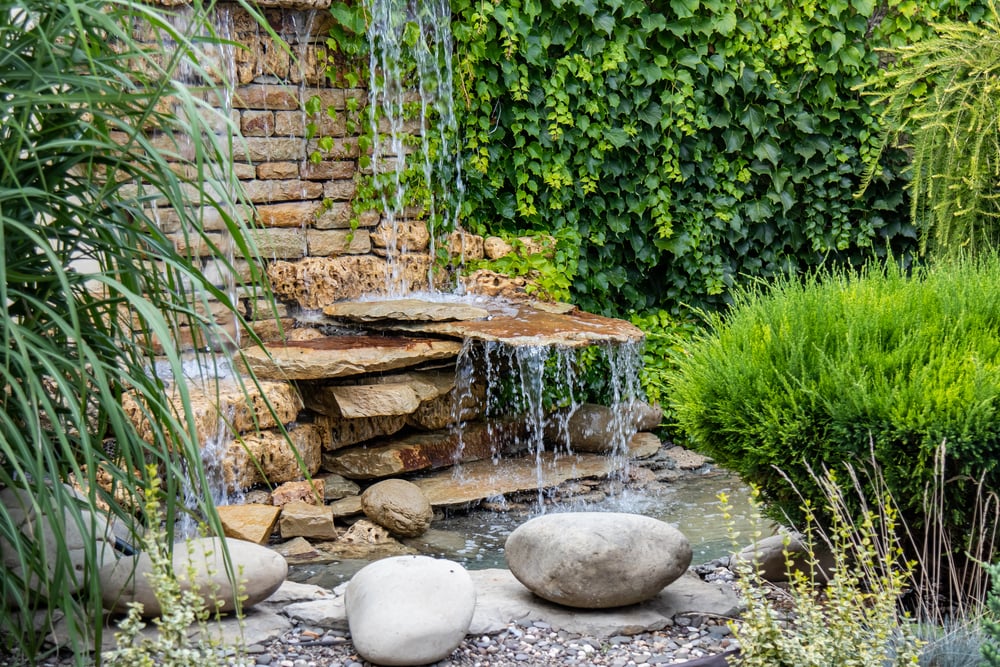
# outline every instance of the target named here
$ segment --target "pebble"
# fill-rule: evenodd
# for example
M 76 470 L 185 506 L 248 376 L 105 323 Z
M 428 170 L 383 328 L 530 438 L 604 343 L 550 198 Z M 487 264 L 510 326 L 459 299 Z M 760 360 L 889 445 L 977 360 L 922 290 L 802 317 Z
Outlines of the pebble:
M 728 626 L 721 620 L 687 616 L 676 618 L 674 624 L 656 632 L 600 638 L 583 636 L 553 628 L 548 623 L 523 619 L 510 623 L 506 629 L 496 634 L 470 636 L 445 660 L 436 663 L 431 667 L 566 667 L 592 665 L 611 667 L 631 667 L 682 664 L 687 660 L 723 652 L 736 646 Z M 270 644 L 260 647 L 263 652 L 250 658 L 249 664 L 289 667 L 374 667 L 357 655 L 347 636 L 332 636 L 317 628 L 297 627 Z

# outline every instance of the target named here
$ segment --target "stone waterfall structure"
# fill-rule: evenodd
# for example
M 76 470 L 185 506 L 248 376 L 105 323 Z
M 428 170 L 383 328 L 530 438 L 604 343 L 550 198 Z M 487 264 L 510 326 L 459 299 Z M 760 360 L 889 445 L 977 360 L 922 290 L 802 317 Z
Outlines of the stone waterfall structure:
M 235 44 L 229 114 L 238 131 L 233 164 L 252 205 L 243 213 L 255 223 L 255 241 L 279 304 L 277 313 L 248 297 L 241 300 L 266 348 L 246 347 L 245 362 L 263 382 L 248 400 L 235 381 L 224 381 L 221 389 L 196 398 L 196 420 L 208 439 L 225 420 L 234 435 L 222 448 L 223 483 L 232 490 L 268 489 L 313 478 L 312 490 L 296 497 L 313 502 L 329 501 L 334 517 L 359 513 L 358 489 L 375 481 L 401 475 L 415 480 L 435 506 L 463 504 L 514 491 L 554 486 L 570 478 L 609 474 L 626 463 L 633 450 L 656 451 L 656 437 L 635 433 L 656 427 L 659 414 L 635 401 L 634 378 L 602 420 L 573 401 L 557 415 L 542 412 L 541 400 L 527 401 L 529 415 L 511 415 L 489 384 L 518 377 L 522 386 L 542 381 L 521 377 L 529 366 L 574 365 L 572 351 L 591 345 L 636 351 L 643 334 L 629 323 L 580 312 L 571 305 L 536 302 L 526 295 L 523 282 L 481 272 L 466 280 L 467 292 L 493 298 L 387 298 L 390 253 L 414 293 L 430 290 L 431 238 L 420 219 L 385 220 L 377 211 L 355 217 L 352 206 L 360 168 L 359 131 L 367 91 L 327 80 L 325 44 L 332 19 L 322 3 L 269 0 L 257 4 L 274 30 L 289 47 L 284 49 L 237 4 L 219 6 Z M 502 242 L 457 232 L 441 241 L 455 255 L 475 259 L 511 249 Z M 608 445 L 587 447 L 597 453 L 577 452 L 573 428 Z M 310 116 L 303 109 L 314 96 L 335 113 Z M 333 143 L 322 151 L 307 129 L 311 122 Z M 461 462 L 462 474 L 427 475 Z M 342 498 L 343 479 L 355 481 L 354 491 Z M 169 230 L 169 210 L 160 216 Z M 558 359 L 543 350 L 560 350 Z

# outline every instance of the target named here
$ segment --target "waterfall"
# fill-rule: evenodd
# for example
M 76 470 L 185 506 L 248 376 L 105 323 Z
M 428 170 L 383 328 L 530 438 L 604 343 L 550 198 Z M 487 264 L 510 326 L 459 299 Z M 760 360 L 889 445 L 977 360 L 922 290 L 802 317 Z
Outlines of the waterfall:
M 371 169 L 381 195 L 383 225 L 389 234 L 386 249 L 389 266 L 386 289 L 391 296 L 405 294 L 409 289 L 399 256 L 407 250 L 402 226 L 407 223 L 426 224 L 430 233 L 430 256 L 435 256 L 436 230 L 448 231 L 456 226 L 464 187 L 457 147 L 452 139 L 456 134 L 453 88 L 451 14 L 449 0 L 369 0 L 370 19 L 367 34 L 370 46 L 369 115 L 373 137 Z M 428 283 L 433 285 L 432 275 L 428 275 Z

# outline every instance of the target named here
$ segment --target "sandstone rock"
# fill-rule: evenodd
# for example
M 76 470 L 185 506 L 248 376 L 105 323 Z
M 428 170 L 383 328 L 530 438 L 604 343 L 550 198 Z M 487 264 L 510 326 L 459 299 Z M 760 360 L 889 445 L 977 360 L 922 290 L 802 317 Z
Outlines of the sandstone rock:
M 393 228 L 387 225 L 381 224 L 371 234 L 372 242 L 374 247 L 393 254 L 412 252 L 422 252 L 429 247 L 430 235 L 426 224 L 422 222 L 397 222 Z
M 475 605 L 475 592 L 471 578 L 462 566 L 453 562 L 421 556 L 405 556 L 382 560 L 366 566 L 351 579 L 345 592 L 347 614 L 352 640 L 359 654 L 367 660 L 380 665 L 424 665 L 444 659 L 461 643 L 470 625 Z
M 512 245 L 501 238 L 495 236 L 491 236 L 484 239 L 484 253 L 487 259 L 494 260 L 509 255 L 514 250 Z
M 278 423 L 287 424 L 295 420 L 303 404 L 291 383 L 278 381 L 261 381 L 258 386 L 246 381 L 242 386 L 234 379 L 219 380 L 218 388 L 213 386 L 201 388 L 191 384 L 188 388 L 194 423 L 200 442 L 205 442 L 218 437 L 221 427 L 226 426 L 236 433 L 248 433 L 258 429 L 268 429 L 276 427 Z M 127 395 L 123 398 L 123 405 L 133 423 L 138 426 L 141 437 L 148 441 L 152 438 L 152 432 L 144 412 L 131 396 Z M 174 413 L 184 422 L 184 412 L 180 398 L 174 387 L 171 399 Z
M 306 404 L 312 409 L 329 416 L 353 419 L 402 415 L 408 415 L 420 408 L 420 401 L 413 387 L 405 383 L 381 383 L 373 384 L 317 387 L 305 394 Z
M 539 310 L 526 303 L 504 304 L 488 302 L 485 306 L 491 313 L 490 319 L 478 320 L 431 322 L 393 322 L 392 329 L 399 331 L 444 335 L 465 340 L 469 339 L 491 342 L 501 342 L 509 345 L 550 346 L 573 348 L 585 347 L 601 343 L 634 343 L 642 340 L 644 335 L 642 331 L 628 322 L 578 311 L 567 313 L 556 313 Z
M 629 440 L 628 447 L 628 451 L 633 458 L 640 459 L 647 458 L 655 455 L 660 449 L 662 445 L 661 441 L 655 434 L 647 432 L 638 432 Z
M 226 537 L 262 544 L 266 543 L 273 531 L 281 510 L 273 505 L 255 504 L 220 506 L 216 508 Z
M 456 388 L 444 395 L 423 402 L 406 420 L 409 425 L 425 430 L 440 430 L 462 421 L 469 421 L 477 419 L 483 415 L 486 402 L 486 388 L 485 383 L 474 383 L 471 387 Z
M 813 551 L 817 561 L 815 569 L 812 569 L 811 557 L 808 547 L 799 533 L 793 533 L 785 535 L 780 534 L 762 538 L 747 546 L 733 556 L 733 560 L 751 564 L 765 581 L 776 583 L 785 582 L 789 580 L 789 563 L 792 572 L 801 572 L 813 577 L 819 582 L 827 582 L 832 575 L 834 564 L 834 558 L 827 545 L 821 542 L 813 545 Z
M 597 609 L 635 604 L 651 598 L 684 573 L 692 558 L 691 548 L 686 537 L 667 523 L 635 514 L 582 512 L 543 515 L 530 520 L 513 531 L 505 542 L 505 553 L 510 570 L 525 587 L 544 599 L 571 607 Z
M 245 436 L 241 441 L 234 441 L 229 445 L 227 456 L 223 463 L 225 479 L 230 489 L 245 489 L 260 483 L 280 484 L 284 482 L 301 480 L 307 473 L 311 475 L 319 470 L 321 463 L 323 436 L 319 427 L 314 424 L 301 424 L 287 431 L 288 438 L 276 431 L 264 431 L 258 434 Z
M 339 474 L 350 479 L 372 479 L 395 476 L 404 473 L 450 466 L 460 462 L 466 462 L 491 457 L 503 451 L 510 451 L 524 432 L 523 423 L 497 423 L 491 424 L 477 423 L 470 425 L 459 434 L 448 431 L 413 435 L 385 444 L 355 447 L 338 451 L 323 457 L 323 466 L 325 470 Z
M 325 496 L 323 480 L 319 479 L 313 479 L 309 481 L 303 481 L 287 482 L 274 489 L 271 494 L 271 501 L 274 506 L 282 507 L 292 502 L 300 501 L 316 505 L 321 505 Z
M 333 336 L 321 339 L 291 343 L 286 345 L 268 344 L 265 349 L 251 348 L 244 350 L 244 361 L 258 377 L 273 379 L 317 380 L 378 372 L 413 366 L 429 361 L 455 358 L 461 349 L 461 343 L 429 338 L 408 338 L 373 336 Z
M 361 490 L 358 484 L 339 475 L 333 474 L 328 474 L 317 477 L 324 482 L 324 501 L 338 500 L 345 497 L 359 495 Z
M 449 235 L 448 240 L 448 251 L 451 256 L 467 261 L 483 259 L 485 253 L 484 246 L 484 238 L 478 235 L 456 230 Z
M 474 320 L 487 318 L 491 314 L 485 308 L 458 302 L 438 302 L 413 298 L 337 303 L 324 308 L 323 313 L 331 317 L 357 322 L 376 322 L 386 320 L 413 321 L 437 321 Z
M 48 520 L 38 512 L 33 494 L 26 490 L 8 486 L 0 491 L 0 500 L 11 523 L 26 538 L 43 546 L 45 553 L 53 555 L 59 547 L 68 552 L 73 572 L 72 578 L 63 582 L 61 590 L 49 591 L 50 581 L 39 581 L 37 575 L 23 572 L 17 554 L 9 542 L 0 537 L 0 556 L 5 572 L 21 577 L 28 577 L 28 585 L 38 593 L 47 598 L 61 595 L 67 591 L 76 592 L 84 586 L 84 576 L 87 570 L 95 570 L 107 563 L 113 563 L 117 557 L 112 517 L 101 513 L 94 513 L 81 509 L 79 514 L 85 526 L 94 526 L 94 536 L 85 535 L 71 512 L 64 512 L 62 534 L 57 536 L 50 527 Z M 87 546 L 94 542 L 97 563 L 88 563 Z M 56 565 L 50 559 L 45 565 L 50 573 L 54 573 Z M 77 492 L 66 486 L 66 492 L 77 498 Z
M 320 550 L 303 537 L 297 537 L 277 545 L 272 549 L 283 556 L 289 564 L 294 565 L 309 563 L 323 563 L 333 561 L 334 557 L 327 553 Z
M 320 415 L 315 421 L 318 427 L 322 429 L 324 434 L 323 444 L 326 451 L 336 450 L 382 436 L 393 435 L 406 425 L 406 415 L 396 415 L 370 418 L 350 419 Z
M 470 294 L 492 297 L 501 297 L 511 301 L 528 299 L 527 286 L 535 284 L 523 277 L 511 277 L 486 269 L 480 269 L 461 277 L 461 282 L 466 292 Z
M 374 522 L 388 529 L 391 533 L 404 537 L 417 537 L 429 528 L 434 513 L 429 501 L 419 488 L 411 482 L 400 479 L 389 479 L 372 485 L 361 494 L 361 507 L 366 516 Z
M 323 540 L 336 540 L 339 533 L 334 524 L 334 519 L 332 511 L 324 505 L 317 505 L 299 501 L 293 501 L 282 506 L 279 525 L 282 538 L 302 537 Z
M 226 539 L 232 569 L 238 575 L 238 588 L 234 589 L 233 584 L 229 579 L 223 553 L 223 542 L 217 538 L 202 538 L 174 544 L 172 557 L 173 569 L 183 590 L 196 590 L 213 611 L 228 612 L 235 610 L 237 596 L 243 597 L 242 608 L 247 609 L 265 599 L 281 586 L 287 574 L 287 563 L 280 554 L 257 544 L 240 540 Z M 148 575 L 153 571 L 149 553 L 142 553 L 134 557 L 124 558 L 100 570 L 99 575 L 105 609 L 119 613 L 124 612 L 129 602 L 137 602 L 143 605 L 143 615 L 148 618 L 160 616 L 162 610 Z
M 672 461 L 677 469 L 684 470 L 696 470 L 711 462 L 710 458 L 676 445 L 666 450 L 666 456 Z
M 280 261 L 272 262 L 268 269 L 268 276 L 275 294 L 279 299 L 293 301 L 303 308 L 315 311 L 334 302 L 368 295 L 385 294 L 392 283 L 385 259 L 368 255 L 347 255 L 338 257 L 313 257 L 294 262 Z M 426 289 L 428 285 L 427 273 L 432 261 L 428 255 L 408 255 L 399 258 L 400 277 L 399 282 L 406 283 L 413 291 Z
M 618 405 L 611 407 L 593 404 L 582 404 L 566 418 L 550 420 L 545 432 L 546 438 L 552 442 L 561 443 L 568 439 L 568 443 L 573 451 L 598 453 L 614 451 L 615 447 L 625 445 L 638 430 L 646 430 L 658 426 L 662 412 L 644 403 L 636 401 L 627 405 Z
M 387 529 L 368 520 L 358 520 L 345 531 L 341 538 L 334 542 L 325 542 L 317 546 L 324 552 L 339 559 L 350 560 L 370 560 L 417 553 L 417 550 L 405 545 L 390 535 Z

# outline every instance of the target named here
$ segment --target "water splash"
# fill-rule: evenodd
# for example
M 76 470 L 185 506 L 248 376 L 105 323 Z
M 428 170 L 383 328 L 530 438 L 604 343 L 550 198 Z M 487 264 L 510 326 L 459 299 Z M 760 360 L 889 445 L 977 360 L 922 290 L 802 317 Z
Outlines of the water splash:
M 451 20 L 449 0 L 371 0 L 367 3 L 370 14 L 367 35 L 370 47 L 369 116 L 373 137 L 371 169 L 380 188 L 388 267 L 386 291 L 391 295 L 406 294 L 409 287 L 401 255 L 407 251 L 403 224 L 415 222 L 428 225 L 431 258 L 435 256 L 436 228 L 450 229 L 456 226 L 464 186 L 456 147 L 451 138 L 456 136 L 457 124 L 454 110 Z M 428 284 L 433 285 L 433 278 L 429 269 Z M 408 144 L 417 141 L 416 150 Z
M 622 487 L 629 474 L 630 459 L 629 442 L 636 432 L 633 407 L 641 394 L 637 378 L 641 358 L 639 345 L 608 345 L 587 351 L 551 346 L 518 345 L 466 340 L 456 366 L 456 383 L 453 395 L 452 428 L 459 442 L 456 463 L 462 460 L 464 422 L 461 413 L 478 388 L 485 388 L 484 409 L 490 441 L 495 444 L 494 463 L 504 455 L 527 454 L 534 457 L 538 482 L 538 509 L 544 513 L 548 497 L 544 482 L 546 465 L 573 453 L 571 419 L 593 387 L 586 386 L 588 377 L 598 372 L 603 381 L 599 389 L 613 416 L 603 437 Z M 453 473 L 461 479 L 461 465 L 456 465 Z M 513 423 L 519 424 L 515 430 L 509 426 Z

